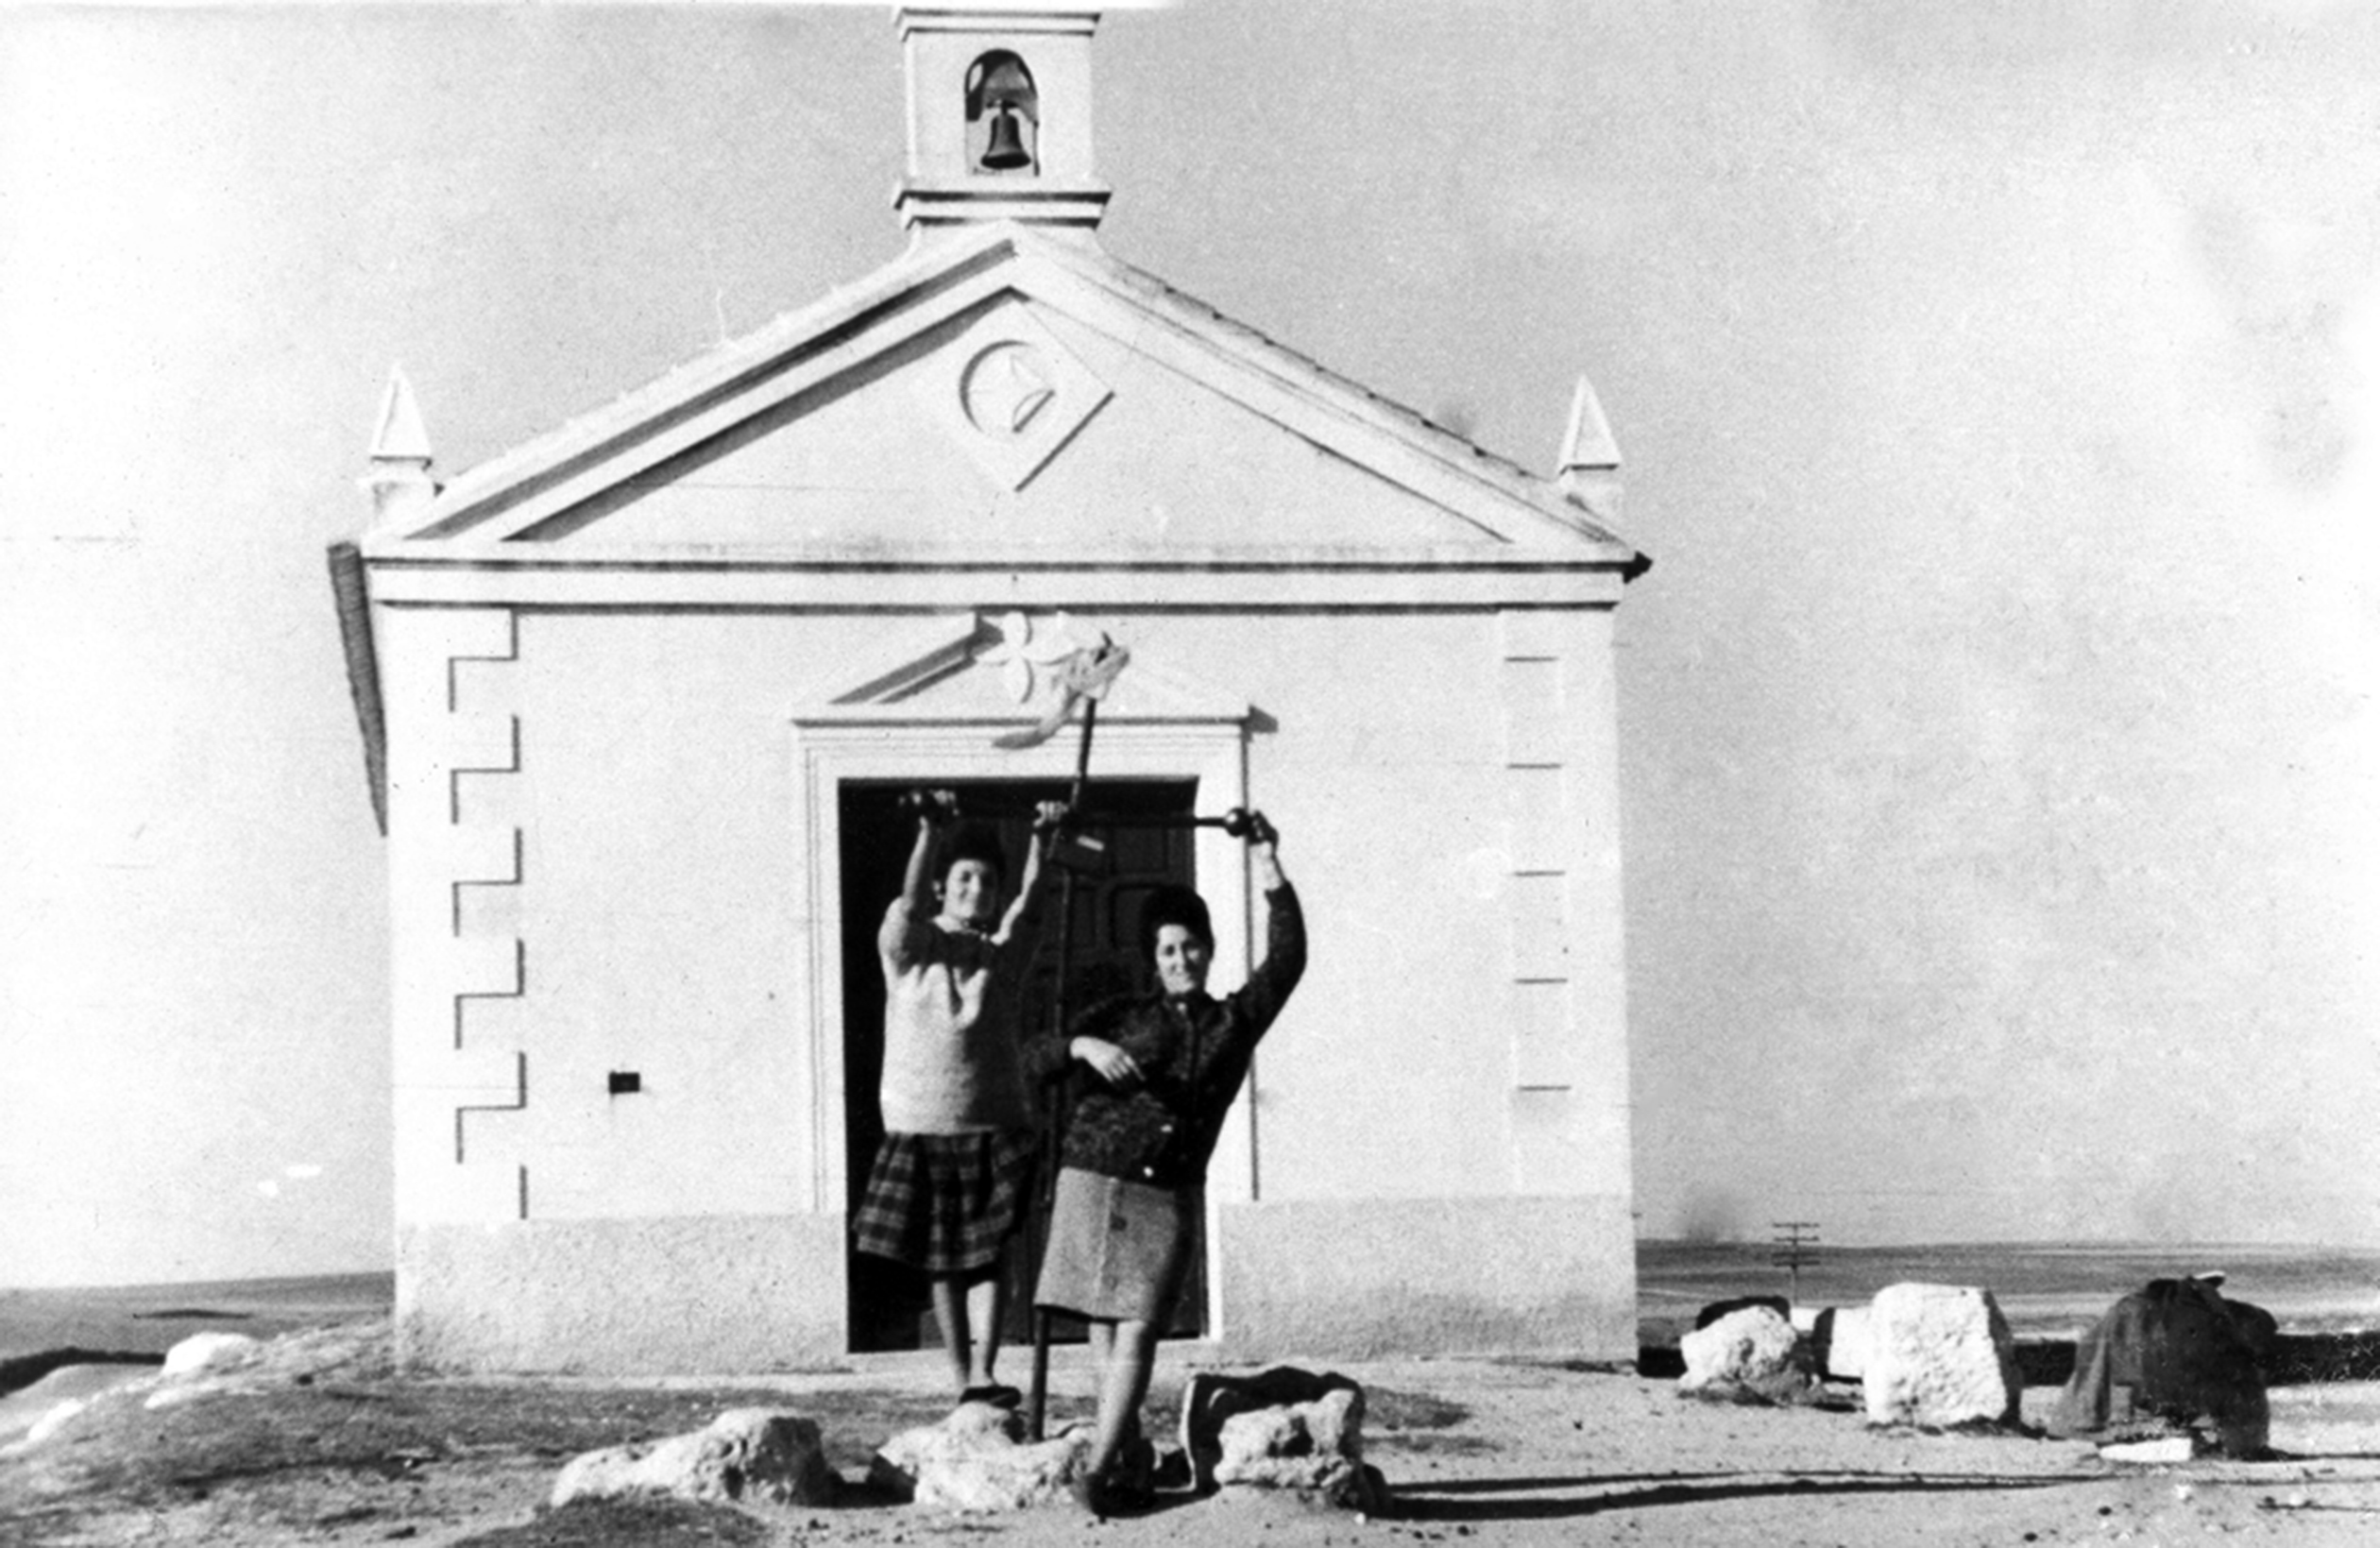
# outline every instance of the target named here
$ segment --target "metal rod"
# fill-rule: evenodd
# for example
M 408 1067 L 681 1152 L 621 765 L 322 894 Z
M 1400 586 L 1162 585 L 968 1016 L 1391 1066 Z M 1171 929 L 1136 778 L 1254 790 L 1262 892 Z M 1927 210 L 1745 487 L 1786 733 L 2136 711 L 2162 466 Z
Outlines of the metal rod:
M 1069 820 L 1069 826 L 1078 828 L 1154 829 L 1235 828 L 1240 820 L 1229 815 L 1198 815 L 1173 813 L 1114 813 L 1084 812 L 1077 808 Z M 961 798 L 960 814 L 965 817 L 983 819 L 1026 818 L 1037 815 L 1034 808 L 1012 803 L 988 803 L 977 806 Z

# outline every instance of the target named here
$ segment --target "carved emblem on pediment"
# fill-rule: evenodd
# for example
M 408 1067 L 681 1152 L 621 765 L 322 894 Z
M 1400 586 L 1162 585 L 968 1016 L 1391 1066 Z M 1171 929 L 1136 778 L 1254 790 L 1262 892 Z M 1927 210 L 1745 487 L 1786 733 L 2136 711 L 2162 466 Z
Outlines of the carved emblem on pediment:
M 1022 489 L 1084 426 L 1112 395 L 1111 389 L 1021 303 L 1010 302 L 980 316 L 934 356 L 918 379 L 922 403 L 994 484 L 1008 493 Z
M 996 437 L 1018 437 L 1028 434 L 1034 420 L 1057 397 L 1050 371 L 1031 346 L 1014 340 L 991 346 L 969 363 L 962 379 L 961 396 L 969 420 L 980 433 Z

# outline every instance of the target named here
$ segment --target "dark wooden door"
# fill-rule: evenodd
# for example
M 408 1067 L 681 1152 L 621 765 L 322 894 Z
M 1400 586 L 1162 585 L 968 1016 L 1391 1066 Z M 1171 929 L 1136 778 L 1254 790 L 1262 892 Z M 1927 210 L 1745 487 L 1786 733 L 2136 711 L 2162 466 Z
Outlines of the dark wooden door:
M 1148 978 L 1133 938 L 1142 901 L 1153 888 L 1170 882 L 1195 886 L 1193 830 L 1085 824 L 1085 842 L 1065 846 L 1062 871 L 1048 877 L 1044 927 L 1020 996 L 1022 1025 L 1028 1037 L 1050 1029 L 1060 1000 L 1062 932 L 1068 945 L 1062 981 L 1069 1013 L 1105 996 L 1144 987 Z M 885 911 L 899 891 L 915 826 L 898 805 L 910 784 L 845 783 L 841 794 L 847 1205 L 857 1210 L 883 1129 L 878 1102 L 885 995 L 875 943 Z M 850 1260 L 850 1325 L 856 1352 L 938 1346 L 926 1284 L 912 1270 L 855 1251 Z M 952 782 L 963 813 L 998 825 L 1012 866 L 1021 871 L 1034 803 L 1066 797 L 1062 781 Z M 1188 815 L 1195 808 L 1195 781 L 1099 780 L 1085 802 L 1093 814 L 1130 818 Z M 1038 1210 L 1027 1241 L 1012 1252 L 1007 1341 L 1020 1345 L 1029 1337 L 1029 1300 L 1041 1233 Z M 1202 1241 L 1197 1246 L 1171 1335 L 1195 1337 L 1202 1329 L 1205 1299 Z M 1071 891 L 1070 926 L 1062 931 L 1060 898 Z M 1082 1332 L 1061 1323 L 1059 1336 L 1079 1339 Z

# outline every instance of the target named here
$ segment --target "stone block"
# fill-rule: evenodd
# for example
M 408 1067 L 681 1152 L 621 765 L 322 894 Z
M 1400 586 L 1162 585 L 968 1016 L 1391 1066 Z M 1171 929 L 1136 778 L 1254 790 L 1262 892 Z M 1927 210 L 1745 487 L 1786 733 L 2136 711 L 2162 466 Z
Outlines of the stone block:
M 1360 1393 L 1357 1383 L 1335 1373 L 1317 1374 L 1292 1367 L 1277 1367 L 1245 1376 L 1205 1371 L 1193 1374 L 1184 1388 L 1181 1423 L 1181 1443 L 1191 1469 L 1194 1487 L 1203 1494 L 1216 1488 L 1216 1467 L 1222 1454 L 1220 1433 L 1225 1423 L 1234 1416 L 1258 1410 L 1313 1403 L 1337 1389 Z
M 556 1508 L 574 1500 L 657 1494 L 710 1503 L 813 1505 L 832 1503 L 841 1483 L 824 1456 L 818 1426 L 808 1419 L 758 1407 L 725 1411 L 700 1432 L 585 1453 L 565 1464 L 550 1498 Z
M 872 1460 L 869 1482 L 876 1488 L 923 1507 L 959 1514 L 994 1514 L 1030 1508 L 1069 1497 L 1071 1485 L 1082 1473 L 1095 1435 L 1088 1426 L 1072 1425 L 1041 1443 L 1025 1443 L 1023 1418 L 1014 1411 L 978 1403 L 961 1404 L 942 1421 L 900 1433 L 888 1440 Z
M 1885 1287 L 1870 1305 L 1870 1336 L 1862 1382 L 1867 1422 L 1938 1427 L 1975 1423 L 2008 1424 L 2017 1420 L 2022 1386 L 2007 1323 L 1990 1292 L 1980 1288 L 1909 1283 Z
M 1182 1441 L 1198 1488 L 1232 1491 L 1287 1491 L 1311 1502 L 1381 1514 L 1387 1503 L 1385 1481 L 1362 1458 L 1363 1391 L 1356 1383 L 1334 1373 L 1320 1375 L 1284 1366 L 1245 1377 L 1205 1373 L 1194 1376 L 1183 1397 Z
M 1681 1336 L 1680 1349 L 1687 1368 L 1677 1386 L 1678 1393 L 1715 1401 L 1793 1403 L 1808 1398 L 1815 1384 L 1802 1339 L 1784 1314 L 1767 1305 L 1749 1305 L 1729 1313 Z

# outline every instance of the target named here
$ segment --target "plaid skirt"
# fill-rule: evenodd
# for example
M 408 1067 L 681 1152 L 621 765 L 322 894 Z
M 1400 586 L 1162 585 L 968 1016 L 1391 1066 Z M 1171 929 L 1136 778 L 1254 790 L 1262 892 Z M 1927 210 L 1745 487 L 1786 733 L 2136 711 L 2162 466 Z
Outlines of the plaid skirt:
M 1019 1231 L 1028 1208 L 1040 1138 L 1030 1128 L 953 1134 L 888 1133 L 880 1144 L 854 1225 L 858 1250 L 897 1261 L 931 1274 L 959 1274 L 995 1265 L 1008 1239 Z

